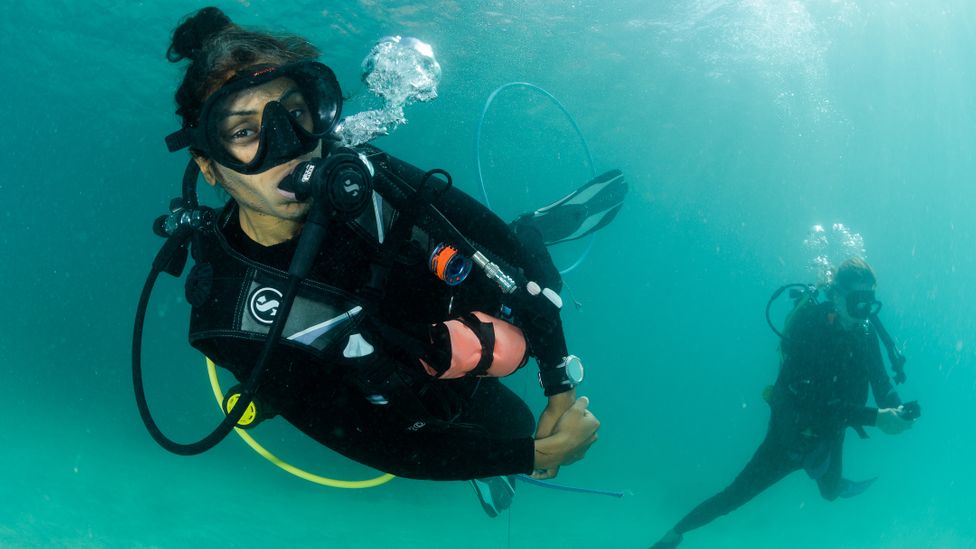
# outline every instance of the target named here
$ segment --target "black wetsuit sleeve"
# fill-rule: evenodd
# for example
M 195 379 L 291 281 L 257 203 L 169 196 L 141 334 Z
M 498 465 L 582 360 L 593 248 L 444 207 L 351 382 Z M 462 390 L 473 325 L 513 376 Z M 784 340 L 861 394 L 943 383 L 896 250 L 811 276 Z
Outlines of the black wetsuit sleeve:
M 541 235 L 538 243 L 541 249 L 531 241 L 527 242 L 516 235 L 511 226 L 482 204 L 453 185 L 446 193 L 435 193 L 433 204 L 462 234 L 478 248 L 488 252 L 509 265 L 521 268 L 529 280 L 551 282 L 550 287 L 560 284 L 559 280 L 552 280 L 552 260 L 541 241 Z M 418 184 L 424 172 L 417 167 L 391 156 L 382 153 L 382 163 L 395 175 L 413 187 Z M 560 287 L 553 287 L 558 291 Z
M 558 291 L 561 287 L 558 273 L 540 237 L 532 239 L 532 233 L 526 232 L 524 239 L 516 235 L 515 231 L 492 211 L 464 192 L 452 186 L 445 192 L 434 194 L 433 204 L 456 229 L 492 260 L 500 263 L 503 267 L 520 269 L 525 279 L 539 282 L 544 286 Z M 558 309 L 553 308 L 553 312 L 545 317 L 545 322 L 534 322 L 532 327 L 522 326 L 532 353 L 538 360 L 541 367 L 551 367 L 559 363 L 569 354 Z M 423 173 L 419 168 L 377 151 L 376 160 L 399 179 L 413 186 L 418 185 Z M 465 285 L 479 285 L 484 289 L 492 284 L 482 275 L 477 283 L 467 279 Z M 544 324 L 545 329 L 533 329 Z
M 894 387 L 889 376 L 885 370 L 878 337 L 872 328 L 867 345 L 867 372 L 875 403 L 880 408 L 896 408 L 902 404 L 901 399 Z M 876 421 L 877 408 L 871 408 L 873 414 L 870 422 L 865 425 L 874 425 Z
M 879 341 L 877 336 L 872 332 L 872 338 L 873 342 L 869 345 L 870 350 L 869 377 L 875 401 L 880 407 L 890 408 L 899 407 L 903 402 L 892 384 L 890 378 L 884 368 Z
M 561 288 L 561 281 L 538 232 L 522 231 L 521 236 L 516 236 L 514 231 L 496 215 L 471 197 L 459 190 L 452 188 L 439 199 L 436 205 L 455 226 L 473 242 L 477 248 L 481 249 L 494 260 L 498 260 L 522 271 L 525 278 L 557 291 Z M 532 353 L 539 361 L 540 368 L 550 368 L 560 363 L 569 354 L 558 308 L 547 306 L 541 310 L 537 308 L 532 310 L 532 318 L 525 314 L 520 323 Z M 521 317 L 516 310 L 516 319 Z
M 873 395 L 876 406 L 853 406 L 848 415 L 848 424 L 854 426 L 875 426 L 877 419 L 878 408 L 885 408 L 896 407 L 901 404 L 901 400 L 894 388 L 885 370 L 877 334 L 872 330 L 864 336 L 862 355 L 867 376 Z

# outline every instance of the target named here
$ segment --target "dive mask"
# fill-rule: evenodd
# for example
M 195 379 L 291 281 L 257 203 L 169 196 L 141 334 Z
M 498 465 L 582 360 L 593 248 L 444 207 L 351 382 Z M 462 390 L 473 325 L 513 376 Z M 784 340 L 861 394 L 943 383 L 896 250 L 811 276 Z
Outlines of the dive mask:
M 881 308 L 881 302 L 876 299 L 874 290 L 854 290 L 847 293 L 845 297 L 847 311 L 850 316 L 856 319 L 864 320 L 878 313 Z
M 170 152 L 189 147 L 200 150 L 209 158 L 230 169 L 243 174 L 260 173 L 315 150 L 322 139 L 332 134 L 340 116 L 342 99 L 340 87 L 332 70 L 319 62 L 304 61 L 280 66 L 266 65 L 251 67 L 239 73 L 205 100 L 197 125 L 183 128 L 165 138 Z M 264 102 L 264 95 L 270 98 L 259 111 L 251 106 Z

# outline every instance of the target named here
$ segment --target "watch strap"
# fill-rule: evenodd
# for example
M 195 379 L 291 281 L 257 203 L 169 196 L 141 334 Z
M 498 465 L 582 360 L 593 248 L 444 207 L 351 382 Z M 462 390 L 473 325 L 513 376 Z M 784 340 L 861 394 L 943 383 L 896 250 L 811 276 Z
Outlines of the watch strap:
M 547 397 L 572 390 L 576 385 L 569 377 L 566 371 L 565 362 L 552 367 L 544 369 L 540 368 L 539 377 L 540 384 L 544 390 L 544 393 Z

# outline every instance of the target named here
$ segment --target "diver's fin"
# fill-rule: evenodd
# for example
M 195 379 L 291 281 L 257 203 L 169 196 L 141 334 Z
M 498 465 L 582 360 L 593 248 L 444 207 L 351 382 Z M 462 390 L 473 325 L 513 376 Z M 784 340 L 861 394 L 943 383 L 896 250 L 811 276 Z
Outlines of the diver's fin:
M 845 498 L 850 498 L 859 495 L 868 489 L 879 477 L 875 477 L 870 479 L 862 481 L 853 481 L 846 479 L 841 479 L 841 490 L 838 497 Z
M 534 226 L 541 234 L 546 246 L 581 238 L 605 226 L 612 221 L 622 206 L 628 187 L 622 173 L 618 170 L 614 169 L 597 176 L 572 193 L 549 205 L 523 216 L 519 221 Z
M 500 476 L 470 480 L 482 506 L 488 516 L 494 518 L 501 512 L 507 509 L 511 506 L 515 491 L 514 480 L 514 476 Z

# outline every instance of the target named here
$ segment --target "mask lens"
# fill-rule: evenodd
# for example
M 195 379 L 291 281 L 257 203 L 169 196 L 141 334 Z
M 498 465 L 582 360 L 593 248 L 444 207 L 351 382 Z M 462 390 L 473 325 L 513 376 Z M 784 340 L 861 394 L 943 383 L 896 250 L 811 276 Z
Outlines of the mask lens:
M 861 290 L 859 291 L 852 291 L 846 296 L 848 313 L 853 317 L 859 319 L 867 319 L 872 313 L 876 313 L 880 308 L 880 302 L 876 301 L 874 290 Z
M 332 72 L 325 65 L 316 64 L 308 67 L 309 70 L 295 73 L 293 77 L 298 87 L 302 92 L 305 103 L 308 107 L 308 117 L 311 127 L 306 127 L 307 131 L 318 137 L 325 137 L 333 131 L 338 121 L 341 107 L 341 97 L 339 87 Z
M 239 92 L 227 94 L 216 101 L 211 111 L 207 129 L 211 144 L 216 150 L 214 156 L 223 163 L 219 157 L 221 155 L 239 164 L 247 164 L 253 161 L 259 148 L 263 129 L 261 124 L 264 120 L 264 107 L 273 97 L 272 89 L 276 83 L 272 82 L 262 86 L 245 89 Z
M 310 152 L 317 147 L 321 139 L 332 133 L 339 116 L 341 101 L 338 85 L 330 69 L 318 63 L 300 63 L 283 67 L 258 70 L 254 74 L 232 81 L 216 92 L 208 101 L 203 114 L 205 140 L 210 149 L 207 153 L 220 163 L 238 172 L 252 174 L 261 172 Z

